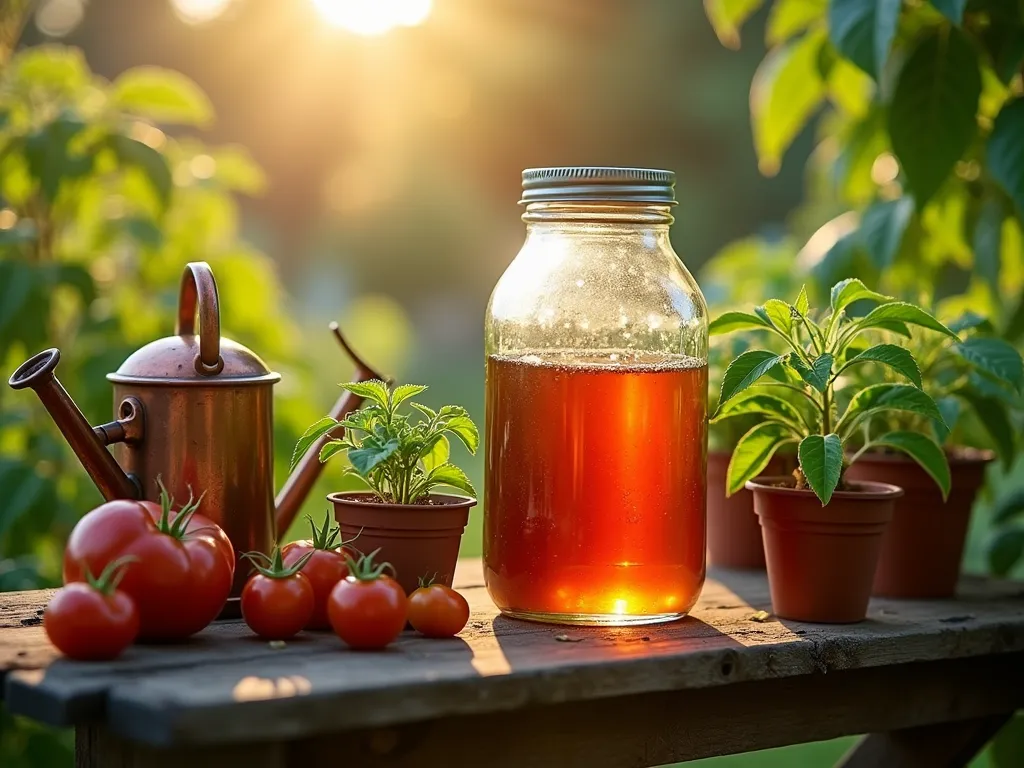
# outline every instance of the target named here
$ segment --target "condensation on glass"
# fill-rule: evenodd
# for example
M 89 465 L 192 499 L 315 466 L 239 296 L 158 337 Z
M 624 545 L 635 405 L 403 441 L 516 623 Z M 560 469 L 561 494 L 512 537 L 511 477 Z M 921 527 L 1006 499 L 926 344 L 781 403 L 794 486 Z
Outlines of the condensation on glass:
M 705 577 L 705 475 L 707 432 L 707 309 L 699 288 L 673 249 L 669 238 L 675 174 L 660 170 L 585 167 L 532 169 L 523 172 L 526 241 L 493 290 L 486 316 L 486 456 L 484 554 L 486 585 L 496 605 L 506 614 L 524 619 L 571 624 L 638 624 L 672 620 L 687 614 L 697 599 Z

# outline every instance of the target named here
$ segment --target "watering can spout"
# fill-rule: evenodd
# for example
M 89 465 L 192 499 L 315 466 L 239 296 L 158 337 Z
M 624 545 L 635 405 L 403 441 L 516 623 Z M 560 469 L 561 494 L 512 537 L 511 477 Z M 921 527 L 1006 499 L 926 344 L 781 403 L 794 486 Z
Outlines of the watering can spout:
M 133 398 L 127 398 L 121 405 L 120 420 L 93 428 L 56 377 L 54 371 L 60 359 L 60 351 L 52 348 L 36 354 L 19 367 L 11 376 L 8 383 L 15 390 L 29 388 L 34 391 L 72 449 L 106 500 L 133 498 L 141 498 L 141 491 L 136 481 L 124 472 L 106 448 L 109 444 L 140 439 L 142 435 L 142 410 Z
M 340 434 L 344 428 L 339 426 L 336 433 L 329 433 L 313 444 L 301 458 L 275 499 L 275 521 L 278 537 L 283 536 L 294 519 L 320 474 L 323 466 L 319 459 L 319 453 L 324 443 Z M 346 354 L 356 365 L 355 381 L 364 381 L 372 379 L 386 380 L 385 378 L 364 362 L 346 340 L 336 322 L 331 322 L 330 329 Z M 346 390 L 338 399 L 328 415 L 337 420 L 342 420 L 346 415 L 360 406 L 362 398 Z

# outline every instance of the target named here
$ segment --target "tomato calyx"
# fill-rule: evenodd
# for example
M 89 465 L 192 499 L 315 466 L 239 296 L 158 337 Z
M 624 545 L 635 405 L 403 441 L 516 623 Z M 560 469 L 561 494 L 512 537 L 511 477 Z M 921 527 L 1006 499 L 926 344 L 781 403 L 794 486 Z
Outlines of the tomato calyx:
M 281 551 L 281 546 L 276 546 L 271 555 L 256 551 L 244 553 L 242 557 L 250 561 L 256 571 L 266 577 L 274 579 L 285 579 L 293 576 L 301 570 L 312 556 L 314 552 L 307 552 L 290 566 L 284 566 Z
M 86 582 L 91 588 L 105 596 L 109 597 L 113 595 L 124 576 L 128 566 L 132 563 L 138 561 L 137 557 L 129 555 L 119 558 L 108 563 L 98 577 L 94 576 L 85 564 L 81 564 L 82 572 Z
M 162 479 L 158 477 L 157 482 L 160 489 L 160 497 L 161 515 L 156 524 L 157 528 L 160 532 L 171 536 L 179 541 L 185 538 L 187 531 L 187 527 L 193 516 L 197 511 L 203 499 L 205 492 L 195 499 L 191 486 L 189 486 L 189 500 L 180 510 L 172 522 L 169 515 L 175 502 L 163 484 Z
M 418 578 L 418 588 L 427 588 L 431 586 L 436 582 L 438 575 L 436 571 L 432 576 L 425 575 Z
M 361 582 L 371 582 L 380 579 L 386 570 L 390 570 L 392 575 L 396 575 L 393 567 L 389 562 L 375 563 L 373 558 L 380 552 L 380 548 L 354 559 L 346 553 L 344 557 L 349 570 L 349 579 Z
M 332 525 L 329 509 L 325 516 L 322 526 L 318 527 L 312 516 L 308 514 L 305 516 L 310 526 L 312 534 L 311 542 L 314 549 L 329 551 L 350 545 L 358 539 L 362 529 L 351 539 L 346 540 L 341 537 L 340 526 L 336 524 Z

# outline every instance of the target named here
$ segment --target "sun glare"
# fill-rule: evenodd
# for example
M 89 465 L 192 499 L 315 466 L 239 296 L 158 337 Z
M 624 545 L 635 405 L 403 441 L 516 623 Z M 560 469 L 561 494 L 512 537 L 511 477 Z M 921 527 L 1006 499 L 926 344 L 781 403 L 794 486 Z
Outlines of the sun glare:
M 333 25 L 359 35 L 370 36 L 380 35 L 400 26 L 416 26 L 423 23 L 429 15 L 432 7 L 432 0 L 313 0 L 314 5 L 326 21 Z

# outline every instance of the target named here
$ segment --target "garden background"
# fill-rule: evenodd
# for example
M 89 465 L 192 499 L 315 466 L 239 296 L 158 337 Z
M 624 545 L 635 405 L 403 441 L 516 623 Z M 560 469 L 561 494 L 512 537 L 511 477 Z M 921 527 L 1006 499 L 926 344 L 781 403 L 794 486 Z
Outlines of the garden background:
M 428 384 L 425 404 L 463 403 L 481 424 L 483 417 L 483 316 L 490 290 L 522 242 L 518 173 L 528 166 L 592 164 L 671 168 L 679 175 L 673 242 L 716 309 L 794 296 L 804 280 L 812 293 L 847 275 L 954 314 L 969 309 L 990 319 L 992 331 L 1019 345 L 1024 337 L 1024 258 L 1020 222 L 1024 204 L 1024 122 L 1021 75 L 1024 52 L 1024 7 L 1016 0 L 909 0 L 904 5 L 883 0 L 676 0 L 556 2 L 544 0 L 3 0 L 0 10 L 0 357 L 4 373 L 44 346 L 62 348 L 61 378 L 93 424 L 110 418 L 110 388 L 103 376 L 136 347 L 173 331 L 177 281 L 186 260 L 208 260 L 219 280 L 225 333 L 256 350 L 283 377 L 274 401 L 278 481 L 299 433 L 326 410 L 351 372 L 326 327 L 335 319 L 367 361 L 402 381 Z M 33 397 L 0 387 L 0 590 L 56 585 L 61 547 L 74 522 L 100 499 Z M 981 392 L 993 404 L 964 429 L 1003 454 L 976 509 L 966 568 L 1017 572 L 1024 534 L 1010 514 L 1020 506 L 1019 401 Z M 71 766 L 70 739 L 0 714 L 0 763 L 6 766 Z M 830 766 L 847 741 L 706 761 L 713 766 Z M 344 483 L 337 464 L 327 468 L 305 511 L 323 514 L 323 493 Z M 1005 739 L 1000 753 L 982 755 L 977 765 L 1011 765 L 1024 754 Z M 480 554 L 479 509 L 463 542 L 463 555 Z M 482 487 L 482 453 L 459 458 L 475 484 Z

